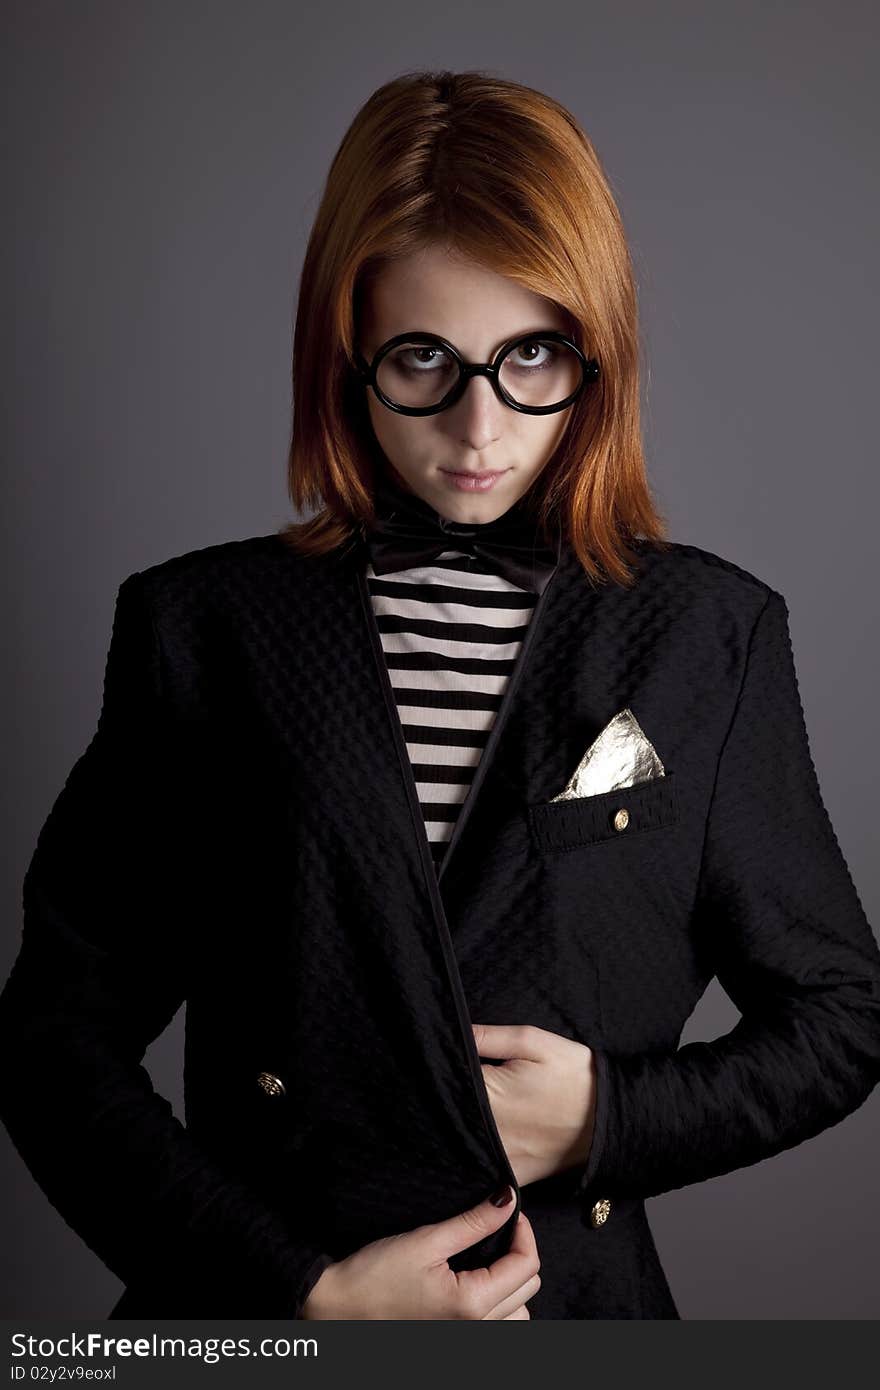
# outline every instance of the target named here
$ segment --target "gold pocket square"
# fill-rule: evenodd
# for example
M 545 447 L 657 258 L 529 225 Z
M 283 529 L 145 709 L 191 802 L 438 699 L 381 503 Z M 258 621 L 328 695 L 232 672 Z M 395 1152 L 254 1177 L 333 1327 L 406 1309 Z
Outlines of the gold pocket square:
M 557 801 L 595 795 L 665 775 L 665 770 L 659 757 L 630 709 L 625 707 L 612 717 L 586 751 L 565 788 L 550 800 Z

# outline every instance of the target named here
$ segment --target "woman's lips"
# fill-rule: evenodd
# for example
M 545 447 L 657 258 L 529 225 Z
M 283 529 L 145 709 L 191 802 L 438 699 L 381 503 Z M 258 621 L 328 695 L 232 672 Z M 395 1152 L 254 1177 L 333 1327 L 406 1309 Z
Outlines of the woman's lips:
M 501 476 L 505 475 L 508 469 L 498 470 L 489 470 L 478 472 L 466 472 L 441 469 L 440 471 L 448 478 L 450 485 L 460 490 L 473 492 L 478 491 L 482 492 L 490 490 Z

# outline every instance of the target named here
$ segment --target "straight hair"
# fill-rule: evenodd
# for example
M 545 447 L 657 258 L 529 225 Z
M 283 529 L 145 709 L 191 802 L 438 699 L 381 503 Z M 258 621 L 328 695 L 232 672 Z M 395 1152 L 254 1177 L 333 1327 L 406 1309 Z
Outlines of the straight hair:
M 596 152 L 572 114 L 556 100 L 526 86 L 479 71 L 417 71 L 400 76 L 375 90 L 353 119 L 333 159 L 306 249 L 300 282 L 293 343 L 293 420 L 288 462 L 288 493 L 297 513 L 319 509 L 308 521 L 286 523 L 278 532 L 299 554 L 327 554 L 372 525 L 374 485 L 383 465 L 354 358 L 364 290 L 389 262 L 439 242 L 556 303 L 568 317 L 570 335 L 587 357 L 597 358 L 601 375 L 578 396 L 559 444 L 529 489 L 527 504 L 544 526 L 555 516 L 592 582 L 634 583 L 632 543 L 666 549 L 669 533 L 648 486 L 641 436 L 639 388 L 639 332 L 636 287 L 622 220 Z

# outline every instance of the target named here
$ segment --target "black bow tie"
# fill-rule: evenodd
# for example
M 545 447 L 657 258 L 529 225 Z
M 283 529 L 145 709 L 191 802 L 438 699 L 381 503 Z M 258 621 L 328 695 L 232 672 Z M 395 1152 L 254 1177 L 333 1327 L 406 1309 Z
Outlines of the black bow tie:
M 378 575 L 430 563 L 446 550 L 458 550 L 483 561 L 521 589 L 542 593 L 559 560 L 561 533 L 557 525 L 552 545 L 543 538 L 538 521 L 529 515 L 520 500 L 494 521 L 471 525 L 449 521 L 415 493 L 406 492 L 390 481 L 380 477 L 375 488 L 376 522 L 364 534 L 373 571 Z

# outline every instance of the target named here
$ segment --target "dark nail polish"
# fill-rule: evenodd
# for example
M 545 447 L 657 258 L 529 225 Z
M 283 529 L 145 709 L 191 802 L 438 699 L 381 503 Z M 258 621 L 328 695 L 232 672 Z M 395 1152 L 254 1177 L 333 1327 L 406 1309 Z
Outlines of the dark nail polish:
M 494 1206 L 501 1207 L 509 1203 L 513 1200 L 514 1194 L 512 1189 L 508 1183 L 491 1196 L 490 1201 Z

